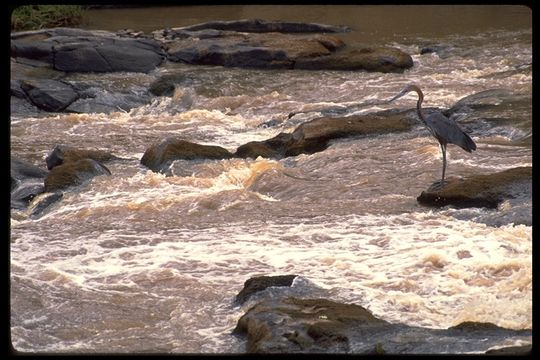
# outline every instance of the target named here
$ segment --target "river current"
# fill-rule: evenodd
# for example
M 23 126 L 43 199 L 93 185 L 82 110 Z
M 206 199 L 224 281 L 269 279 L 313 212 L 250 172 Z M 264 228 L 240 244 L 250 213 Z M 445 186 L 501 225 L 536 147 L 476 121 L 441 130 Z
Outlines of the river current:
M 287 120 L 288 113 L 313 107 L 390 98 L 411 82 L 422 86 L 425 107 L 449 108 L 461 98 L 485 90 L 503 88 L 522 95 L 532 95 L 532 71 L 520 70 L 532 63 L 532 28 L 527 8 L 508 7 L 515 19 L 529 19 L 528 26 L 491 23 L 430 35 L 429 29 L 403 27 L 379 36 L 379 44 L 397 47 L 413 56 L 414 67 L 399 75 L 363 72 L 263 70 L 168 64 L 149 74 L 71 74 L 68 81 L 106 82 L 112 91 L 129 87 L 134 94 L 143 93 L 152 81 L 164 74 L 176 74 L 183 78 L 173 97 L 158 97 L 140 108 L 108 114 L 53 114 L 43 117 L 11 116 L 11 153 L 42 167 L 47 153 L 57 144 L 107 150 L 127 160 L 107 164 L 113 175 L 97 177 L 80 189 L 69 192 L 39 220 L 12 214 L 10 234 L 11 280 L 11 340 L 15 350 L 27 352 L 121 352 L 224 353 L 244 352 L 245 341 L 230 334 L 247 307 L 234 306 L 234 298 L 248 278 L 259 275 L 300 274 L 294 285 L 315 288 L 335 300 L 361 305 L 383 320 L 433 328 L 446 328 L 464 321 L 490 322 L 512 329 L 532 328 L 532 222 L 532 199 L 502 203 L 498 209 L 437 209 L 420 206 L 415 198 L 441 176 L 442 158 L 437 142 L 420 123 L 409 132 L 335 140 L 324 152 L 281 159 L 236 159 L 176 164 L 174 177 L 153 173 L 138 162 L 149 145 L 172 135 L 194 142 L 222 146 L 233 152 L 240 145 L 291 131 L 302 122 L 318 117 L 319 113 L 301 113 Z M 470 114 L 457 120 L 479 147 L 471 154 L 449 144 L 447 177 L 463 177 L 532 165 L 532 107 L 495 114 L 506 120 L 494 123 Z M 347 41 L 361 38 L 362 28 L 321 10 L 313 18 L 299 20 L 354 27 Z M 416 97 L 410 94 L 387 106 L 360 109 L 358 113 L 416 106 Z M 212 16 L 212 6 L 204 19 L 201 8 L 198 18 L 187 17 L 176 26 L 211 20 L 230 20 L 232 16 Z M 447 56 L 435 53 L 419 55 L 421 46 L 444 43 L 450 49 Z M 265 12 L 246 8 L 242 17 L 265 17 Z

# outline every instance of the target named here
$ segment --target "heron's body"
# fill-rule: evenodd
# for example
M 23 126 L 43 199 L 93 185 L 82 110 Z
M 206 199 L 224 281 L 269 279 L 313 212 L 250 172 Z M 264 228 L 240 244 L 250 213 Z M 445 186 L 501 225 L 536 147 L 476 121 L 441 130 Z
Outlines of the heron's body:
M 459 127 L 455 121 L 448 118 L 439 112 L 432 113 L 426 116 L 425 116 L 421 107 L 423 99 L 423 94 L 420 88 L 415 85 L 409 85 L 393 98 L 389 101 L 392 101 L 414 90 L 418 94 L 417 111 L 420 120 L 424 123 L 431 133 L 439 142 L 443 156 L 443 167 L 441 185 L 444 181 L 446 166 L 446 148 L 447 144 L 454 144 L 461 147 L 464 150 L 470 153 L 472 150 L 476 150 L 476 143 Z

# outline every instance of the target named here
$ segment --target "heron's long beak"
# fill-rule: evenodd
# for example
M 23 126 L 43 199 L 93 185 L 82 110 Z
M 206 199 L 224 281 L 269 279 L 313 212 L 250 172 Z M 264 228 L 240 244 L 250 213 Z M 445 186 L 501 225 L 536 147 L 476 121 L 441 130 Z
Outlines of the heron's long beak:
M 405 95 L 411 91 L 410 89 L 406 88 L 403 90 L 391 99 L 387 101 L 390 102 L 391 102 Z

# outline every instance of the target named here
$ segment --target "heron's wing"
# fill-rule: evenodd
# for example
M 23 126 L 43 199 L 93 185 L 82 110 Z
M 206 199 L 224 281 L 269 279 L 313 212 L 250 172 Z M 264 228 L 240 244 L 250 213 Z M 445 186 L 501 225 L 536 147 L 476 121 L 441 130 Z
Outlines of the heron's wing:
M 472 150 L 476 150 L 476 144 L 458 125 L 455 121 L 448 118 L 439 112 L 435 112 L 427 116 L 425 119 L 427 126 L 430 127 L 435 136 L 442 142 L 451 143 L 459 146 L 466 151 L 471 152 Z

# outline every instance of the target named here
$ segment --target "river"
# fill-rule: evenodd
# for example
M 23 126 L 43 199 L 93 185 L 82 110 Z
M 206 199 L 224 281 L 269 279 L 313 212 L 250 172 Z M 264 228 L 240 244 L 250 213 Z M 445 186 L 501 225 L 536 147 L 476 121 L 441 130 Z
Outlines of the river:
M 384 320 L 432 328 L 446 328 L 464 321 L 490 322 L 512 329 L 532 328 L 532 225 L 530 220 L 533 199 L 517 204 L 507 201 L 497 209 L 425 208 L 415 198 L 441 176 L 442 158 L 438 144 L 421 124 L 404 133 L 337 140 L 324 152 L 281 159 L 237 159 L 183 163 L 178 174 L 169 177 L 147 170 L 138 162 L 149 145 L 173 134 L 198 143 L 220 145 L 233 152 L 239 145 L 289 131 L 318 114 L 306 112 L 287 120 L 287 114 L 317 104 L 328 105 L 392 97 L 410 82 L 422 86 L 425 107 L 449 108 L 464 96 L 499 87 L 532 97 L 532 71 L 516 71 L 532 63 L 532 18 L 529 8 L 518 6 L 224 6 L 174 7 L 91 10 L 85 28 L 106 30 L 131 29 L 146 31 L 210 21 L 249 18 L 278 19 L 351 26 L 353 32 L 338 36 L 349 42 L 395 46 L 412 55 L 415 66 L 401 74 L 365 72 L 262 70 L 169 64 L 149 74 L 70 74 L 69 81 L 107 82 L 111 89 L 131 87 L 136 94 L 165 72 L 184 75 L 181 90 L 190 94 L 192 106 L 186 111 L 178 97 L 156 98 L 150 104 L 128 111 L 109 114 L 54 114 L 44 117 L 11 116 L 11 152 L 34 164 L 43 164 L 43 158 L 57 144 L 104 149 L 129 160 L 107 164 L 113 175 L 97 177 L 78 191 L 66 192 L 62 200 L 40 219 L 11 218 L 11 340 L 15 350 L 27 352 L 93 352 L 244 353 L 245 340 L 230 334 L 246 307 L 235 306 L 232 301 L 248 278 L 259 275 L 300 274 L 298 284 L 324 290 L 330 299 L 362 305 Z M 476 142 L 478 150 L 470 154 L 453 145 L 448 146 L 448 177 L 464 177 L 532 165 L 532 106 L 496 113 L 497 122 L 474 117 L 474 113 L 457 120 Z M 450 55 L 420 54 L 421 46 L 445 43 Z M 391 107 L 413 108 L 417 100 L 412 94 L 396 101 Z M 273 118 L 279 125 L 260 126 Z M 360 109 L 364 113 L 390 107 Z

